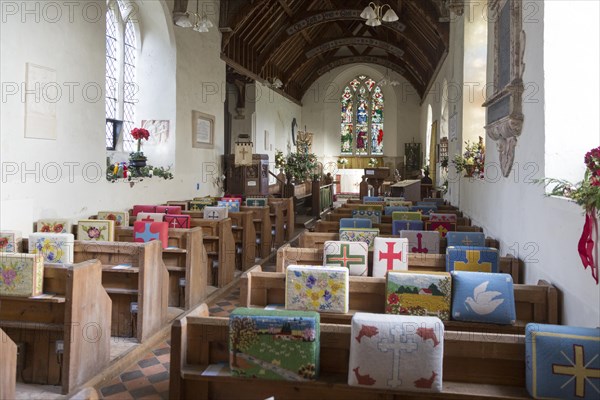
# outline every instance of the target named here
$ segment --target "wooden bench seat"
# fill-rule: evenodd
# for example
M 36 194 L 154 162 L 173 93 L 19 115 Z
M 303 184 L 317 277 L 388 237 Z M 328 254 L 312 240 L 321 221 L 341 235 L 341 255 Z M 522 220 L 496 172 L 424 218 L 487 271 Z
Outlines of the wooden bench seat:
M 247 212 L 245 211 L 252 212 L 256 236 L 255 240 L 256 250 L 255 254 L 258 254 L 263 259 L 269 256 L 271 252 L 273 240 L 271 223 L 270 208 L 269 206 L 241 206 L 239 211 Z
M 275 214 L 277 220 L 273 223 L 276 227 L 275 238 L 276 236 L 275 245 L 276 249 L 286 241 L 291 241 L 295 227 L 295 216 L 294 197 L 289 198 L 268 198 L 268 203 L 272 214 Z
M 201 228 L 184 229 L 180 228 L 168 228 L 168 247 L 162 250 L 162 260 L 169 274 L 168 290 L 169 294 L 168 306 L 189 309 L 201 303 L 207 295 L 207 257 L 203 242 L 203 233 Z M 115 233 L 115 240 L 121 242 L 134 242 L 133 230 L 129 228 L 116 228 Z
M 0 328 L 0 399 L 15 399 L 17 359 L 17 346 L 11 338 Z
M 233 228 L 232 229 L 236 246 L 239 250 L 239 263 L 235 263 L 239 266 L 240 270 L 244 271 L 255 265 L 256 259 L 256 229 L 254 223 L 254 214 L 250 211 L 241 211 L 239 212 L 229 212 L 228 216 L 232 219 Z
M 323 222 L 338 222 L 342 218 L 352 218 L 352 211 L 348 210 L 339 211 L 339 209 L 330 213 L 325 216 L 326 220 Z M 469 218 L 463 217 L 457 217 L 457 227 L 463 227 L 471 226 L 471 222 Z M 381 223 L 386 224 L 392 224 L 392 215 L 382 215 L 381 219 Z M 428 220 L 428 217 L 423 217 L 422 219 L 424 222 Z
M 445 322 L 446 330 L 472 331 L 496 333 L 515 333 L 524 334 L 525 325 L 530 322 L 558 324 L 558 302 L 557 289 L 543 280 L 537 285 L 514 285 L 514 293 L 517 321 L 515 325 L 502 325 L 449 321 Z M 328 313 L 321 313 L 321 322 L 349 324 L 355 312 L 385 313 L 386 279 L 369 277 L 350 276 L 350 312 L 346 314 Z M 271 272 L 263 272 L 259 265 L 242 275 L 240 286 L 240 306 L 247 307 L 263 307 L 273 304 L 285 304 L 285 273 Z
M 214 286 L 223 287 L 230 283 L 234 278 L 235 274 L 235 254 L 236 256 L 235 243 L 232 228 L 232 220 L 229 218 L 217 221 L 192 217 L 191 222 L 191 227 L 198 227 L 202 228 L 204 239 L 204 246 L 206 250 L 207 258 L 207 283 Z
M 329 240 L 339 240 L 337 239 L 328 239 L 332 237 L 339 237 L 339 223 L 328 221 L 318 221 L 315 227 L 315 232 L 307 232 L 306 235 L 325 234 L 321 236 L 315 236 L 316 240 L 324 239 Z M 381 224 L 373 224 L 373 228 L 380 228 L 380 236 L 385 237 L 399 237 L 392 235 L 391 225 Z M 499 249 L 500 244 L 497 240 L 490 238 L 485 238 L 485 246 Z M 447 244 L 447 239 L 443 236 L 440 240 L 440 254 L 444 254 L 446 252 Z M 318 246 L 322 247 L 323 243 L 319 242 L 315 242 Z M 381 229 L 387 226 L 389 229 Z M 305 238 L 304 241 L 311 241 Z
M 4 330 L 1 342 L 8 338 L 22 346 L 24 361 L 21 368 L 17 373 L 17 377 L 27 383 L 46 385 L 61 385 L 63 394 L 84 383 L 100 372 L 108 365 L 110 353 L 111 309 L 111 300 L 102 285 L 102 264 L 97 260 L 91 260 L 67 266 L 46 264 L 44 268 L 44 292 L 54 295 L 48 298 L 36 298 L 0 297 L 0 327 Z M 62 341 L 63 347 L 61 358 L 62 367 L 56 352 L 57 341 Z M 5 371 L 3 366 L 0 375 L 0 386 L 4 386 L 3 380 Z M 4 343 L 0 343 L 3 349 L 0 364 L 5 363 Z M 0 398 L 14 398 L 3 393 L 0 388 Z M 9 371 L 14 380 L 15 362 Z M 7 356 L 9 363 L 12 356 Z
M 236 250 L 235 262 L 237 269 L 242 271 L 251 267 L 255 264 L 256 250 L 256 228 L 253 219 L 253 214 L 248 211 L 241 211 L 239 212 L 228 212 L 228 216 L 231 220 L 232 225 L 231 229 Z M 203 211 L 184 211 L 183 214 L 189 215 L 190 218 L 203 219 Z
M 74 258 L 77 263 L 92 259 L 100 260 L 103 264 L 102 273 L 102 284 L 112 300 L 112 326 L 111 335 L 119 337 L 135 337 L 141 344 L 163 327 L 168 319 L 168 294 L 169 274 L 162 260 L 162 247 L 160 242 L 156 241 L 145 243 L 75 241 L 74 250 Z M 132 310 L 132 303 L 137 303 L 137 311 Z
M 406 392 L 365 388 L 347 385 L 348 365 L 351 338 L 349 325 L 320 323 L 320 377 L 317 381 L 298 382 L 251 379 L 235 377 L 228 374 L 228 318 L 208 317 L 207 305 L 203 305 L 174 321 L 171 334 L 170 397 L 176 399 L 194 397 L 206 399 L 261 399 L 273 396 L 278 399 L 314 399 L 326 397 L 336 399 L 395 399 L 432 398 L 448 399 L 489 398 L 528 398 L 525 388 L 525 339 L 523 335 L 485 334 L 474 332 L 446 332 L 444 339 L 444 368 L 443 373 L 444 385 L 443 392 L 438 394 Z M 216 376 L 205 373 L 207 367 L 219 363 L 225 363 L 225 376 Z
M 311 246 L 294 248 L 289 246 L 283 246 L 277 251 L 276 272 L 283 272 L 288 265 L 322 265 L 323 261 L 323 246 L 315 244 Z M 446 271 L 446 258 L 444 254 L 421 254 L 409 253 L 408 266 L 409 270 L 419 271 L 440 272 Z M 519 260 L 510 255 L 504 257 L 500 257 L 499 267 L 499 271 L 511 275 L 515 284 L 521 282 L 520 265 Z M 373 254 L 371 250 L 369 253 L 369 266 L 372 267 L 372 260 Z M 301 246 L 306 244 L 301 242 Z

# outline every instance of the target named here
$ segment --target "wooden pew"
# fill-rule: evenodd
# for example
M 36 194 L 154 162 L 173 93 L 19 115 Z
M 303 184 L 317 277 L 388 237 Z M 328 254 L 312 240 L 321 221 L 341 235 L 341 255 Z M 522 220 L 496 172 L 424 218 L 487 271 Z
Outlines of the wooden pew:
M 239 211 L 249 211 L 253 213 L 253 219 L 256 235 L 256 253 L 263 259 L 269 256 L 271 252 L 273 239 L 271 228 L 270 206 L 241 206 Z
M 466 330 L 482 332 L 509 333 L 515 333 L 524 334 L 525 325 L 530 322 L 549 324 L 558 324 L 558 306 L 557 289 L 543 280 L 536 285 L 526 285 L 518 284 L 514 285 L 514 293 L 517 321 L 515 325 L 504 325 L 468 323 L 457 321 L 445 321 L 446 330 Z M 240 307 L 257 307 L 262 308 L 271 304 L 285 304 L 285 272 L 263 272 L 259 265 L 242 275 L 240 285 Z M 355 312 L 385 313 L 386 279 L 381 278 L 350 276 L 350 312 L 346 314 L 328 313 L 321 313 L 321 322 L 349 324 Z
M 241 211 L 239 212 L 229 212 L 228 216 L 232 219 L 232 230 L 234 237 L 236 247 L 240 249 L 240 260 L 239 264 L 239 269 L 243 271 L 248 269 L 255 265 L 256 259 L 256 232 L 254 222 L 253 213 L 250 211 Z
M 275 216 L 275 220 L 274 223 L 276 227 L 274 246 L 277 248 L 282 245 L 285 241 L 291 241 L 295 227 L 295 216 L 294 201 L 293 196 L 289 198 L 269 198 L 268 200 L 271 211 L 271 217 Z
M 316 233 L 324 233 L 335 234 L 339 233 L 339 222 L 325 221 L 317 221 L 314 229 Z M 373 224 L 373 228 L 380 229 L 380 235 L 386 237 L 399 237 L 397 236 L 392 236 L 391 225 L 387 224 Z M 485 238 L 485 246 L 494 248 L 499 249 L 499 241 L 489 238 Z M 443 237 L 440 240 L 440 253 L 443 254 L 445 253 L 447 245 L 447 239 Z
M 326 240 L 338 240 L 336 234 L 320 234 L 319 241 L 313 241 L 312 247 L 308 240 L 301 241 L 300 245 L 304 244 L 305 247 L 300 247 L 296 248 L 284 246 L 277 251 L 276 272 L 283 272 L 288 265 L 322 265 L 323 261 L 323 245 Z M 408 261 L 409 270 L 420 271 L 434 271 L 441 272 L 446 271 L 446 258 L 444 254 L 420 254 L 410 253 Z M 511 275 L 514 283 L 521 283 L 519 260 L 511 255 L 508 255 L 504 257 L 500 257 L 499 271 Z M 369 253 L 369 265 L 372 265 L 372 250 Z M 335 239 L 324 238 L 322 235 L 332 235 Z
M 254 265 L 256 254 L 256 230 L 252 213 L 244 210 L 239 212 L 228 212 L 228 216 L 231 220 L 232 225 L 231 229 L 234 240 L 235 248 L 240 250 L 239 254 L 236 250 L 236 255 L 234 258 L 237 268 L 242 271 Z M 189 215 L 190 218 L 203 219 L 203 211 L 184 211 L 183 214 Z
M 297 382 L 239 378 L 226 374 L 229 368 L 225 367 L 225 376 L 211 376 L 203 373 L 209 365 L 229 362 L 228 343 L 228 318 L 208 317 L 208 308 L 203 305 L 174 321 L 171 332 L 170 398 L 179 399 L 194 397 L 205 399 L 261 399 L 273 396 L 278 399 L 301 399 L 322 398 L 326 392 L 328 399 L 357 399 L 361 400 L 384 399 L 393 400 L 430 398 L 451 399 L 512 398 L 529 398 L 525 389 L 525 339 L 523 335 L 509 334 L 490 334 L 474 332 L 445 332 L 444 339 L 443 392 L 438 394 L 406 392 L 375 389 L 347 385 L 348 365 L 351 338 L 350 325 L 320 323 L 320 378 L 315 381 Z
M 326 221 L 331 221 L 335 222 L 336 220 L 338 223 L 341 218 L 352 218 L 352 212 L 347 210 L 339 211 L 339 209 L 331 213 L 327 214 Z M 463 217 L 457 217 L 457 230 L 459 230 L 459 227 L 467 226 L 471 226 L 471 222 L 469 218 Z M 392 220 L 392 215 L 382 215 L 381 222 L 384 224 L 392 224 L 393 218 Z M 423 217 L 422 219 L 424 222 L 428 220 L 428 217 Z
M 5 332 L 0 328 L 0 399 L 14 399 L 15 397 L 16 378 L 17 360 L 17 346 Z
M 165 204 L 165 205 L 170 206 L 180 206 L 183 212 L 189 210 L 189 201 L 191 200 L 183 200 L 181 201 L 167 201 Z
M 207 277 L 208 284 L 220 287 L 224 287 L 234 279 L 235 273 L 235 244 L 232 229 L 232 220 L 229 218 L 217 221 L 209 220 L 201 218 L 191 218 L 191 226 L 202 228 L 204 235 L 204 243 L 208 260 Z
M 81 385 L 103 370 L 108 364 L 110 355 L 111 301 L 102 285 L 102 264 L 97 260 L 91 260 L 68 266 L 47 264 L 44 268 L 44 292 L 55 294 L 40 298 L 0 297 L 0 326 L 15 343 L 24 343 L 24 364 L 20 375 L 25 382 L 46 385 L 61 384 L 63 395 Z M 62 341 L 64 345 L 62 355 L 56 355 L 57 341 Z
M 75 241 L 74 252 L 74 258 L 76 262 L 80 262 L 96 258 L 102 262 L 102 284 L 112 300 L 112 328 L 111 335 L 119 337 L 135 337 L 141 344 L 164 326 L 168 319 L 168 287 L 169 277 L 168 272 L 162 260 L 162 247 L 160 242 L 156 241 L 145 243 L 108 242 Z M 137 303 L 137 311 L 133 310 L 131 303 Z
M 168 233 L 168 248 L 162 250 L 162 260 L 169 274 L 168 292 L 169 296 L 168 306 L 189 309 L 201 303 L 207 295 L 207 257 L 203 242 L 203 233 L 201 228 L 184 229 L 180 228 L 169 228 Z M 116 228 L 115 233 L 115 240 L 119 242 L 134 242 L 133 230 L 129 228 Z

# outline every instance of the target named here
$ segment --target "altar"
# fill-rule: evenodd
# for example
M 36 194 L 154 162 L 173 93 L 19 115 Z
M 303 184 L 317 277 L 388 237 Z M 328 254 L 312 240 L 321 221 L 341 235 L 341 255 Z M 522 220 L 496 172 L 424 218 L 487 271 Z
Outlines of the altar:
M 340 193 L 359 193 L 359 186 L 361 181 L 364 174 L 364 169 L 341 169 L 336 172 L 339 176 L 340 186 Z

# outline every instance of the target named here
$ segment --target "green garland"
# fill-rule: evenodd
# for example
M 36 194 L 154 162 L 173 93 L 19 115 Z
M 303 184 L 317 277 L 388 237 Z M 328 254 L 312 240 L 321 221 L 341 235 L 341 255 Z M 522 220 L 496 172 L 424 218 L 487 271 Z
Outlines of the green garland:
M 143 180 L 143 178 L 149 178 L 158 177 L 167 180 L 172 180 L 174 177 L 170 169 L 171 167 L 166 168 L 162 167 L 156 167 L 149 165 L 138 169 L 134 167 L 127 166 L 127 178 L 120 177 L 114 173 L 114 164 L 108 164 L 107 162 L 106 179 L 110 182 L 116 182 L 120 179 L 125 179 L 130 182 L 134 180 Z
M 572 183 L 566 180 L 551 178 L 546 178 L 534 180 L 535 183 L 543 184 L 547 187 L 553 185 L 551 191 L 545 195 L 550 196 L 558 196 L 570 198 L 583 208 L 586 212 L 590 212 L 600 216 L 600 146 L 591 150 L 585 155 L 584 160 L 586 167 L 583 180 L 576 183 Z

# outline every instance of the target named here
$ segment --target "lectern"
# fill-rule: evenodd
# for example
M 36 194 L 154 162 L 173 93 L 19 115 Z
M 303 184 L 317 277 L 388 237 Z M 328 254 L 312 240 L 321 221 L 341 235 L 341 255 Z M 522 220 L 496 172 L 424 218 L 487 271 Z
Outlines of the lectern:
M 363 182 L 366 177 L 368 185 L 372 186 L 374 190 L 373 196 L 382 196 L 381 187 L 383 184 L 384 180 L 388 178 L 391 170 L 387 167 L 381 167 L 379 168 L 365 168 L 364 171 Z M 368 194 L 363 194 L 361 189 L 361 199 Z

